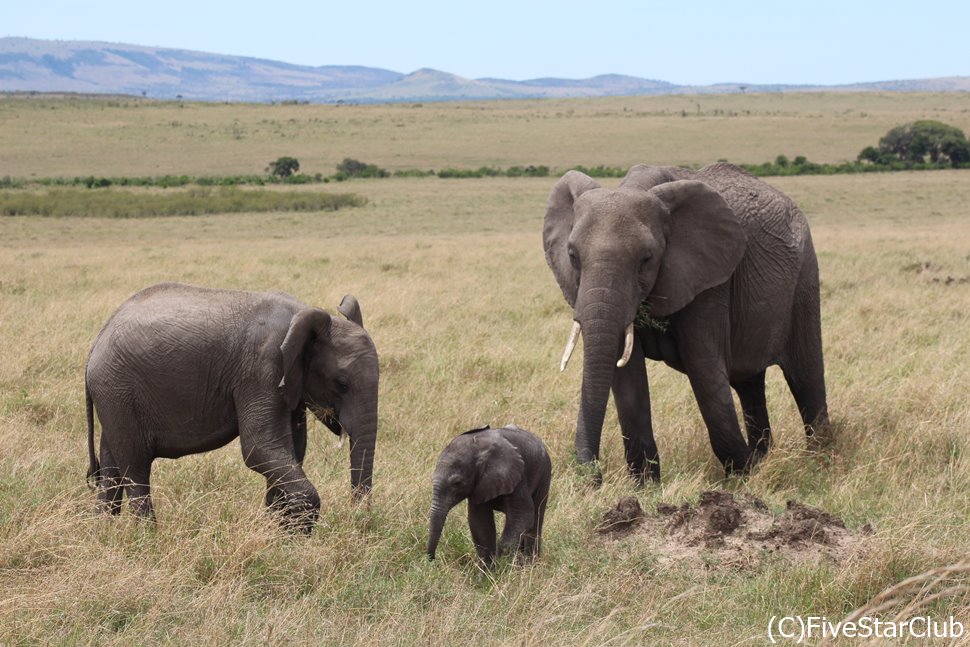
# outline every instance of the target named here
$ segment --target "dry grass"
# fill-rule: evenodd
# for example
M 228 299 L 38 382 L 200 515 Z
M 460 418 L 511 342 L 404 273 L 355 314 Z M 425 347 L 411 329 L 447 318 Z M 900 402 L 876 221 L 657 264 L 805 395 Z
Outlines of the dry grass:
M 778 445 L 755 475 L 727 487 L 759 496 L 779 511 L 791 497 L 841 516 L 853 530 L 871 522 L 875 530 L 863 555 L 851 563 L 790 564 L 770 558 L 743 572 L 715 569 L 700 575 L 618 542 L 607 545 L 592 531 L 603 511 L 629 492 L 615 414 L 604 429 L 605 486 L 591 491 L 570 462 L 581 369 L 558 373 L 558 358 L 569 327 L 569 312 L 541 255 L 541 218 L 551 179 L 356 181 L 346 186 L 370 200 L 364 208 L 323 214 L 243 214 L 145 220 L 0 218 L 0 644 L 548 643 L 553 644 L 763 644 L 771 615 L 803 612 L 842 618 L 901 580 L 964 559 L 970 522 L 970 284 L 944 281 L 970 275 L 969 182 L 955 171 L 772 179 L 806 208 L 820 255 L 830 409 L 840 434 L 834 454 L 821 458 L 806 453 L 796 411 L 778 370 L 769 371 L 768 394 Z M 89 345 L 105 317 L 131 292 L 159 280 L 285 291 L 332 310 L 346 291 L 356 294 L 382 358 L 380 433 L 371 506 L 357 509 L 350 502 L 347 452 L 322 425 L 312 424 L 306 470 L 324 498 L 322 521 L 310 539 L 285 537 L 260 510 L 262 480 L 242 465 L 237 442 L 215 453 L 156 463 L 153 480 L 159 524 L 90 517 L 92 498 L 84 485 L 83 365 Z M 344 152 L 320 135 L 285 140 L 306 149 L 268 151 L 249 138 L 244 158 L 257 162 L 317 147 L 321 161 L 351 155 L 389 166 L 393 148 L 372 135 L 393 129 L 393 114 L 547 113 L 550 124 L 561 110 L 583 112 L 583 128 L 621 119 L 614 107 L 651 105 L 652 98 L 599 101 L 366 108 L 234 106 L 22 109 L 24 139 L 51 119 L 76 126 L 58 156 L 17 142 L 0 147 L 0 161 L 41 174 L 118 172 L 110 158 L 80 156 L 94 145 L 87 132 L 127 132 L 130 121 L 147 120 L 144 133 L 158 145 L 156 162 L 118 148 L 119 159 L 168 171 L 241 172 L 242 161 L 216 140 L 203 156 L 182 138 L 168 149 L 152 137 L 166 128 L 145 115 L 179 111 L 185 124 L 286 110 L 327 110 L 374 116 L 350 136 L 348 120 L 333 140 L 354 139 L 356 150 Z M 553 457 L 555 473 L 543 558 L 535 566 L 478 574 L 461 509 L 452 514 L 435 564 L 423 559 L 431 471 L 439 450 L 457 432 L 483 422 L 513 421 L 543 436 Z M 685 377 L 651 363 L 652 396 L 665 482 L 638 494 L 645 508 L 660 500 L 678 503 L 722 482 Z M 631 163 L 632 153 L 561 139 L 559 156 L 489 139 L 495 131 L 456 119 L 445 123 L 433 142 L 409 141 L 402 167 L 546 161 Z M 963 98 L 901 97 L 897 115 L 886 98 L 783 97 L 795 141 L 840 139 L 840 118 L 807 118 L 808 113 L 836 114 L 844 103 L 863 102 L 880 130 L 919 111 L 960 113 Z M 669 114 L 653 117 L 685 157 L 648 161 L 701 163 L 724 154 L 700 154 L 704 126 Z M 792 147 L 782 128 L 753 152 L 732 139 L 730 158 L 760 161 Z M 939 598 L 932 615 L 966 614 L 965 600 Z M 852 119 L 850 153 L 872 140 Z M 736 121 L 774 128 L 772 115 L 759 114 Z M 195 169 L 199 157 L 218 160 L 219 168 Z M 710 119 L 708 135 L 734 137 Z

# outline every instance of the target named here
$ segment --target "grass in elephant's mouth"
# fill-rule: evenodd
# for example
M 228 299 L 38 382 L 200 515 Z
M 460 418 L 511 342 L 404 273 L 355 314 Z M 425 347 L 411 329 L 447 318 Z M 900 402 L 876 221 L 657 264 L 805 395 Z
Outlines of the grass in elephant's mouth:
M 637 327 L 643 327 L 653 329 L 662 332 L 667 332 L 669 328 L 669 319 L 664 317 L 653 317 L 650 313 L 651 308 L 649 303 L 645 301 L 639 305 L 635 321 Z
M 819 256 L 829 407 L 840 433 L 825 460 L 807 451 L 798 412 L 779 369 L 768 369 L 766 390 L 776 446 L 750 477 L 724 483 L 687 379 L 657 362 L 647 364 L 663 484 L 636 491 L 625 474 L 623 442 L 611 407 L 601 442 L 602 488 L 594 489 L 572 458 L 582 364 L 557 372 L 567 307 L 543 258 L 540 231 L 550 180 L 455 180 L 359 181 L 350 188 L 370 199 L 365 206 L 326 214 L 272 213 L 130 220 L 0 217 L 0 644 L 273 644 L 277 643 L 394 644 L 762 644 L 771 615 L 809 613 L 839 620 L 897 582 L 965 556 L 970 513 L 970 291 L 963 285 L 940 285 L 902 267 L 929 259 L 952 276 L 970 275 L 966 172 L 786 178 L 771 181 L 805 208 Z M 156 461 L 152 478 L 158 524 L 137 523 L 128 512 L 113 520 L 91 516 L 92 496 L 85 486 L 84 362 L 92 340 L 108 315 L 138 288 L 163 280 L 288 293 L 333 312 L 345 293 L 354 293 L 381 357 L 381 394 L 373 492 L 367 508 L 352 501 L 347 448 L 336 449 L 331 434 L 312 416 L 304 469 L 324 501 L 319 524 L 310 538 L 291 537 L 261 510 L 265 481 L 245 467 L 238 441 L 208 454 Z M 535 565 L 479 575 L 463 509 L 451 513 L 435 563 L 424 557 L 432 471 L 439 451 L 454 435 L 479 423 L 516 423 L 544 439 L 555 466 L 541 559 Z M 645 510 L 690 502 L 712 489 L 728 489 L 738 500 L 752 495 L 780 512 L 789 498 L 837 515 L 853 531 L 872 523 L 867 553 L 840 564 L 790 562 L 770 557 L 747 569 L 720 568 L 717 554 L 700 556 L 701 564 L 676 562 L 632 535 L 604 545 L 594 527 L 621 496 L 635 496 Z M 655 124 L 676 141 L 680 125 L 715 136 L 726 118 L 742 129 L 761 128 L 768 151 L 780 151 L 780 133 L 802 125 L 816 143 L 821 123 L 839 122 L 847 97 L 809 97 L 805 100 L 830 116 L 801 120 L 786 113 L 711 118 L 613 112 L 596 118 L 596 125 L 614 123 L 625 147 L 630 124 Z M 454 106 L 339 107 L 356 117 L 443 114 L 463 145 L 496 125 L 478 121 L 520 109 L 503 103 L 495 111 Z M 575 122 L 594 110 L 650 105 L 649 97 L 575 103 L 577 117 L 543 112 L 542 129 Z M 933 96 L 891 99 L 865 98 L 887 113 L 857 123 L 878 135 L 899 105 L 938 106 Z M 722 99 L 775 111 L 806 111 L 798 96 Z M 182 111 L 207 119 L 235 111 L 276 117 L 269 107 L 187 107 Z M 939 598 L 932 616 L 965 618 L 969 599 Z M 366 140 L 361 158 L 375 163 L 387 144 Z M 673 162 L 657 150 L 627 161 Z M 47 109 L 37 120 L 66 119 L 70 111 Z M 215 150 L 207 159 L 239 159 Z

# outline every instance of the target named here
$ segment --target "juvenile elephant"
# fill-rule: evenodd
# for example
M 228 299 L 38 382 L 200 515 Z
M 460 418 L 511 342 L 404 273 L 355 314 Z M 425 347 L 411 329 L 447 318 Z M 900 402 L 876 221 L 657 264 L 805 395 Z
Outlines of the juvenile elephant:
M 584 369 L 576 435 L 576 451 L 579 462 L 596 461 L 608 397 L 612 388 L 630 472 L 639 480 L 660 478 L 660 460 L 654 438 L 644 357 L 662 361 L 687 375 L 718 459 L 729 473 L 746 469 L 767 451 L 772 440 L 765 401 L 765 369 L 772 364 L 780 365 L 798 406 L 809 439 L 814 445 L 826 436 L 829 427 L 821 340 L 818 266 L 808 225 L 802 212 L 787 196 L 733 165 L 720 162 L 697 171 L 670 167 L 633 166 L 617 189 L 606 189 L 584 174 L 570 170 L 550 192 L 543 233 L 546 259 L 573 313 L 574 324 L 560 367 L 564 369 L 581 330 L 584 342 Z M 743 409 L 748 442 L 742 437 L 730 388 L 737 392 Z
M 309 532 L 317 517 L 321 498 L 302 470 L 307 440 L 306 407 L 335 433 L 346 432 L 350 439 L 351 486 L 357 498 L 371 490 L 378 407 L 378 354 L 364 327 L 356 298 L 347 294 L 338 308 L 348 321 L 303 304 L 287 294 L 211 289 L 166 282 L 137 292 L 117 309 L 98 334 L 88 359 L 85 375 L 90 466 L 87 477 L 96 479 L 100 510 L 118 515 L 124 490 L 135 513 L 153 517 L 149 483 L 154 458 L 173 458 L 219 448 L 239 436 L 245 465 L 267 477 L 266 505 L 282 513 L 286 524 Z M 102 425 L 100 461 L 95 456 L 94 409 Z
M 493 511 L 505 512 L 506 522 L 498 547 L 499 556 L 516 550 L 526 557 L 539 556 L 543 523 L 551 479 L 552 465 L 545 446 L 536 436 L 514 425 L 498 429 L 484 428 L 468 431 L 452 440 L 440 456 L 434 472 L 428 550 L 428 557 L 433 560 L 448 512 L 464 499 L 468 499 L 468 521 L 478 557 L 486 568 L 492 566 L 496 553 L 496 529 Z

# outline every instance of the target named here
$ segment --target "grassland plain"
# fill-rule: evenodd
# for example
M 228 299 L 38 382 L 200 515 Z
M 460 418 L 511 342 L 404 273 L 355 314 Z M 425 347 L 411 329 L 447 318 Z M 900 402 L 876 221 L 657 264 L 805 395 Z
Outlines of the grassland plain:
M 269 162 L 285 154 L 299 158 L 302 173 L 328 175 L 347 156 L 392 170 L 458 168 L 542 164 L 561 169 L 577 165 L 627 166 L 645 161 L 670 164 L 702 164 L 722 158 L 742 163 L 763 163 L 783 154 L 791 158 L 801 154 L 816 163 L 854 160 L 861 149 L 876 142 L 891 127 L 917 119 L 937 119 L 970 132 L 970 95 L 963 93 L 933 94 L 815 94 L 717 95 L 422 104 L 354 105 L 185 104 L 136 100 L 0 98 L 0 176 L 133 176 L 166 174 L 211 175 L 261 172 Z
M 819 252 L 830 410 L 840 432 L 835 450 L 822 458 L 806 453 L 798 416 L 778 370 L 769 370 L 768 397 L 778 444 L 755 474 L 725 487 L 762 498 L 777 511 L 793 498 L 841 516 L 851 530 L 873 525 L 862 552 L 843 562 L 789 562 L 771 557 L 736 569 L 669 562 L 632 539 L 605 542 L 593 530 L 604 511 L 633 489 L 624 472 L 618 425 L 612 412 L 604 432 L 605 485 L 590 490 L 570 461 L 581 369 L 557 370 L 571 316 L 541 255 L 541 220 L 552 179 L 391 179 L 342 185 L 368 199 L 366 206 L 329 213 L 241 214 L 131 220 L 0 217 L 0 644 L 761 644 L 774 614 L 819 614 L 837 620 L 904 578 L 967 556 L 970 515 L 970 302 L 969 183 L 963 170 L 852 176 L 771 178 L 807 212 Z M 286 537 L 260 511 L 263 480 L 243 466 L 237 442 L 210 454 L 156 463 L 153 481 L 159 524 L 91 517 L 92 497 L 85 486 L 83 367 L 90 342 L 111 310 L 135 290 L 162 279 L 250 289 L 280 289 L 332 310 L 346 291 L 357 295 L 382 359 L 380 430 L 373 497 L 368 508 L 350 504 L 347 456 L 323 426 L 312 422 L 306 468 L 323 499 L 322 521 L 310 539 Z M 528 163 L 541 146 L 577 163 L 703 163 L 717 157 L 767 159 L 801 141 L 856 139 L 846 157 L 896 123 L 939 110 L 970 120 L 949 97 L 785 96 L 792 137 L 767 114 L 736 118 L 764 140 L 748 143 L 713 119 L 684 132 L 680 112 L 656 116 L 664 154 L 645 137 L 638 155 L 618 125 L 610 139 L 593 142 L 597 110 L 622 123 L 622 109 L 650 99 L 526 103 L 531 115 L 586 110 L 578 145 L 563 129 L 558 149 L 547 131 L 518 128 L 518 140 L 496 145 L 491 129 L 445 119 L 434 143 L 411 142 L 431 167 L 458 165 L 451 156 L 465 149 L 469 166 L 495 162 L 505 146 L 510 163 Z M 454 434 L 478 423 L 511 421 L 539 433 L 550 447 L 555 473 L 542 559 L 534 566 L 478 574 L 461 509 L 453 511 L 435 564 L 423 559 L 431 472 L 438 452 Z M 115 127 L 156 110 L 205 115 L 320 108 L 311 106 L 76 106 L 39 101 L 16 118 L 33 125 L 1 134 L 23 157 L 0 147 L 1 175 L 12 165 L 46 176 L 62 173 L 241 172 L 221 142 L 156 146 L 165 121 L 147 121 L 144 147 Z M 636 493 L 647 510 L 658 502 L 679 503 L 724 484 L 685 377 L 652 362 L 648 370 L 665 482 Z M 367 161 L 390 165 L 384 136 L 396 109 L 421 115 L 512 110 L 515 104 L 379 107 L 355 136 L 314 133 L 286 141 L 329 155 L 341 137 Z M 970 601 L 964 591 L 929 605 L 932 616 L 970 619 Z M 862 106 L 881 121 L 864 136 L 832 115 Z M 114 133 L 117 155 L 136 170 L 94 151 L 89 130 Z M 249 140 L 243 158 L 263 160 L 300 151 L 269 151 Z M 58 129 L 33 132 L 34 123 L 69 109 Z M 734 111 L 755 110 L 773 97 L 737 97 Z M 27 139 L 51 131 L 47 152 L 30 150 Z M 727 136 L 724 155 L 695 141 Z M 792 152 L 826 160 L 825 145 Z M 219 161 L 221 169 L 196 169 L 200 156 Z

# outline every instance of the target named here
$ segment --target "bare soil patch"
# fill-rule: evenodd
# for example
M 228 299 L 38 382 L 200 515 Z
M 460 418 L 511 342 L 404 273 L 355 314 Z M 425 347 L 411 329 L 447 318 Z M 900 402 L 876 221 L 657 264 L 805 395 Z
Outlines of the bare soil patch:
M 635 497 L 622 497 L 613 508 L 605 512 L 597 533 L 608 541 L 617 542 L 628 538 L 632 542 L 641 542 L 658 555 L 661 563 L 688 562 L 703 568 L 751 568 L 767 557 L 778 557 L 794 562 L 828 560 L 840 564 L 861 554 L 866 535 L 873 531 L 867 523 L 859 532 L 848 529 L 840 517 L 790 499 L 783 514 L 776 514 L 761 499 L 748 495 L 736 496 L 730 492 L 717 490 L 702 492 L 696 505 L 659 503 L 654 514 L 645 513 Z

